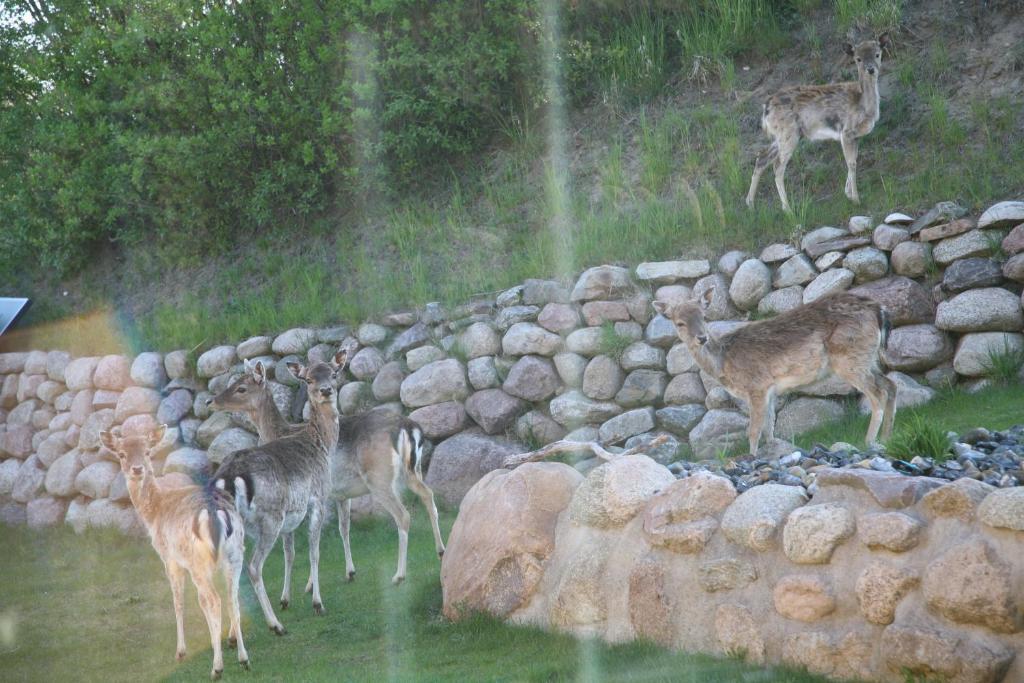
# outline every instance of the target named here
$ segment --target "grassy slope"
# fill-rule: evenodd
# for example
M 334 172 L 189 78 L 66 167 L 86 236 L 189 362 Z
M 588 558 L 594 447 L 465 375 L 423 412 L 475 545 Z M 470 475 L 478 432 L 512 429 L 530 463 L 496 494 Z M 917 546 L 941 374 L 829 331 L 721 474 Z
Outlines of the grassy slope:
M 398 589 L 391 586 L 397 540 L 391 522 L 375 521 L 358 524 L 352 531 L 358 578 L 352 585 L 339 581 L 344 572 L 339 539 L 332 533 L 323 543 L 322 588 L 328 615 L 315 617 L 302 590 L 308 566 L 304 540 L 300 538 L 293 589 L 293 608 L 278 614 L 290 632 L 282 638 L 266 630 L 247 580 L 243 580 L 244 631 L 254 671 L 242 676 L 231 651 L 225 651 L 225 680 L 277 680 L 416 681 L 439 680 L 539 681 L 568 680 L 727 682 L 739 680 L 802 683 L 823 680 L 803 673 L 748 667 L 737 661 L 672 653 L 645 643 L 613 647 L 520 627 L 511 627 L 481 615 L 453 625 L 441 617 L 439 572 L 424 514 L 416 514 L 411 535 L 409 581 Z M 186 595 L 186 628 L 190 656 L 181 666 L 174 664 L 174 627 L 170 595 L 158 558 L 146 542 L 96 532 L 78 538 L 68 528 L 39 534 L 0 526 L 0 541 L 5 549 L 0 565 L 6 586 L 0 604 L 0 623 L 15 617 L 15 644 L 5 641 L 0 627 L 0 667 L 6 681 L 53 680 L 203 680 L 211 664 L 205 626 L 190 584 Z M 270 556 L 265 575 L 272 599 L 279 593 L 282 559 L 279 551 Z M 447 535 L 453 518 L 446 514 L 443 525 Z
M 204 263 L 180 259 L 173 248 L 102 254 L 91 268 L 65 284 L 42 277 L 30 287 L 38 298 L 33 320 L 53 319 L 97 308 L 110 310 L 121 342 L 131 349 L 205 346 L 298 325 L 356 322 L 388 309 L 431 301 L 460 302 L 478 293 L 499 290 L 531 277 L 564 277 L 598 262 L 635 262 L 714 253 L 727 247 L 754 248 L 821 225 L 841 225 L 855 212 L 881 217 L 891 210 L 917 211 L 939 200 L 956 199 L 977 212 L 995 200 L 1024 196 L 1024 146 L 1014 143 L 1024 131 L 1024 111 L 1011 95 L 987 96 L 984 67 L 971 49 L 1006 51 L 983 41 L 1008 18 L 1000 10 L 941 3 L 907 3 L 901 22 L 915 30 L 897 33 L 895 54 L 883 65 L 883 100 L 879 125 L 861 144 L 859 179 L 862 206 L 851 205 L 842 194 L 843 164 L 838 144 L 802 144 L 786 176 L 795 214 L 780 213 L 770 178 L 764 180 L 754 212 L 742 204 L 756 147 L 763 143 L 757 121 L 764 94 L 794 81 L 824 82 L 850 77 L 850 69 L 839 66 L 839 30 L 832 12 L 822 10 L 792 22 L 783 38 L 793 45 L 766 58 L 736 57 L 705 82 L 688 80 L 686 73 L 668 74 L 658 95 L 641 104 L 611 98 L 574 114 L 560 136 L 566 146 L 571 177 L 563 184 L 552 171 L 548 132 L 541 121 L 514 133 L 491 152 L 435 174 L 421 191 L 372 202 L 373 212 L 340 216 L 312 233 L 256 236 L 229 254 L 204 254 Z M 20 346 L 67 346 L 83 351 L 109 348 L 109 337 L 56 328 L 21 339 Z M 860 4 L 900 6 L 900 2 L 837 2 L 841 11 L 854 17 Z M 950 42 L 966 22 L 978 35 Z

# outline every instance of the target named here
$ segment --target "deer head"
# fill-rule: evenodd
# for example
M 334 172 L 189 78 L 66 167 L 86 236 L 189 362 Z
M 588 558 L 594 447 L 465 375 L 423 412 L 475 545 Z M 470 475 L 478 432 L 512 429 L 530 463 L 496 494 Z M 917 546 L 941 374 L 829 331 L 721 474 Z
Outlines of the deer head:
M 135 436 L 124 437 L 118 427 L 100 433 L 101 442 L 118 457 L 122 472 L 128 482 L 139 482 L 145 475 L 153 476 L 153 470 L 151 458 L 152 452 L 164 437 L 166 430 L 166 425 L 160 424 L 147 434 Z
M 266 389 L 266 368 L 262 361 L 253 362 L 245 360 L 245 373 L 235 380 L 219 394 L 207 401 L 207 405 L 216 410 L 251 412 L 256 406 L 259 398 Z
M 316 362 L 307 367 L 301 363 L 295 362 L 290 362 L 286 365 L 296 378 L 306 383 L 308 396 L 312 404 L 333 402 L 336 407 L 337 390 L 343 382 L 342 372 L 348 358 L 348 350 L 342 350 L 336 353 L 328 362 Z
M 655 310 L 673 323 L 680 338 L 690 346 L 703 347 L 712 337 L 706 325 L 704 313 L 710 305 L 713 295 L 713 289 L 707 289 L 697 301 L 680 301 L 668 302 L 657 300 L 652 303 Z
M 866 78 L 877 79 L 880 71 L 882 52 L 890 43 L 888 32 L 882 34 L 875 40 L 869 40 L 860 42 L 855 45 L 849 42 L 845 44 L 846 54 L 854 58 L 860 80 Z

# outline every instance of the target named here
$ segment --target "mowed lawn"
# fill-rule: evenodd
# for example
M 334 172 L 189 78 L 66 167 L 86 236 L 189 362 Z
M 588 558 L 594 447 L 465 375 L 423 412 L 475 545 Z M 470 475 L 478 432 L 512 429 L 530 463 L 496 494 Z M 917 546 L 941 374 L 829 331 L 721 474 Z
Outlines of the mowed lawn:
M 364 521 L 352 527 L 357 580 L 344 584 L 341 545 L 336 529 L 323 541 L 321 573 L 326 616 L 314 617 L 308 596 L 302 593 L 308 572 L 305 538 L 299 538 L 291 609 L 278 613 L 289 632 L 284 638 L 272 635 L 264 624 L 247 578 L 242 581 L 244 632 L 253 668 L 246 674 L 237 665 L 234 651 L 225 650 L 225 680 L 464 681 L 644 681 L 801 683 L 824 680 L 804 673 L 747 666 L 737 660 L 673 653 L 649 644 L 612 646 L 505 624 L 482 615 L 454 624 L 442 617 L 439 569 L 424 513 L 415 509 L 410 542 L 409 579 L 397 589 L 389 583 L 395 568 L 397 537 L 390 521 Z M 4 681 L 101 680 L 105 681 L 204 680 L 209 674 L 211 659 L 205 625 L 190 583 L 186 595 L 186 623 L 189 657 L 177 665 L 171 596 L 158 558 L 147 542 L 104 532 L 77 536 L 68 528 L 30 534 L 27 530 L 0 527 L 0 575 L 5 589 L 0 593 L 0 672 Z M 278 546 L 268 562 L 265 578 L 275 606 L 281 586 L 282 556 Z M 442 519 L 446 537 L 454 517 L 447 513 Z

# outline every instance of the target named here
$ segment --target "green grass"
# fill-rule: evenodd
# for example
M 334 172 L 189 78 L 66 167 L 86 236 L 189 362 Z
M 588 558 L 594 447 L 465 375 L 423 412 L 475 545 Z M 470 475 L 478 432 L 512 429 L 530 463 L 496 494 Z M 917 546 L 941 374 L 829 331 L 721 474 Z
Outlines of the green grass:
M 908 420 L 919 420 L 935 426 L 943 432 L 952 431 L 961 434 L 967 430 L 981 426 L 994 430 L 1004 429 L 1021 423 L 1024 412 L 1024 393 L 1020 385 L 991 387 L 972 395 L 957 389 L 943 391 L 930 403 L 911 409 L 897 410 L 894 433 L 899 432 Z M 845 419 L 798 436 L 794 443 L 805 448 L 810 448 L 819 443 L 827 447 L 840 440 L 862 448 L 869 418 L 857 412 L 855 404 L 851 403 L 851 408 Z
M 1008 342 L 1004 341 L 1003 349 L 997 350 L 990 347 L 988 351 L 985 363 L 985 376 L 994 382 L 1005 385 L 1019 382 L 1021 369 L 1024 365 L 1024 349 L 1011 348 Z
M 627 336 L 620 334 L 615 328 L 614 324 L 610 322 L 606 322 L 601 326 L 600 337 L 598 347 L 599 353 L 609 356 L 617 360 L 619 360 L 627 347 L 631 345 L 635 340 Z
M 236 665 L 233 651 L 225 650 L 225 680 L 468 681 L 558 681 L 567 680 L 723 682 L 750 680 L 781 683 L 810 683 L 823 678 L 779 669 L 756 669 L 736 660 L 675 653 L 644 643 L 611 646 L 529 628 L 508 626 L 482 614 L 454 624 L 442 617 L 439 569 L 424 514 L 415 514 L 410 540 L 409 579 L 399 588 L 390 585 L 396 554 L 396 534 L 390 522 L 372 521 L 355 524 L 352 534 L 358 579 L 350 585 L 340 581 L 344 568 L 337 534 L 328 535 L 322 543 L 322 588 L 327 616 L 314 616 L 307 596 L 301 593 L 307 569 L 304 538 L 299 537 L 292 607 L 278 614 L 290 633 L 280 638 L 266 630 L 247 579 L 242 579 L 243 629 L 253 668 L 244 675 Z M 211 663 L 207 631 L 190 584 L 186 592 L 186 631 L 190 657 L 180 665 L 174 662 L 175 638 L 170 593 L 158 558 L 146 541 L 127 539 L 111 533 L 92 533 L 78 537 L 66 529 L 37 532 L 0 527 L 0 540 L 4 549 L 0 570 L 6 579 L 0 610 L 0 663 L 6 681 L 67 680 L 123 681 L 152 680 L 206 680 Z M 281 587 L 281 553 L 275 551 L 268 560 L 265 577 L 272 599 Z M 450 528 L 452 515 L 444 515 L 445 534 Z

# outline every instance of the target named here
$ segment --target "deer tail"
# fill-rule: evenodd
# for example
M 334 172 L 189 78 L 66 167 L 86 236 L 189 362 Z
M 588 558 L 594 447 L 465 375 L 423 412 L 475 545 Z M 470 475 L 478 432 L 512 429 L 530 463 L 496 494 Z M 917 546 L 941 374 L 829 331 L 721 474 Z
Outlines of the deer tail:
M 879 347 L 881 349 L 886 349 L 892 326 L 890 317 L 889 316 L 885 309 L 879 306 L 878 311 L 878 319 L 880 340 Z

